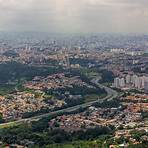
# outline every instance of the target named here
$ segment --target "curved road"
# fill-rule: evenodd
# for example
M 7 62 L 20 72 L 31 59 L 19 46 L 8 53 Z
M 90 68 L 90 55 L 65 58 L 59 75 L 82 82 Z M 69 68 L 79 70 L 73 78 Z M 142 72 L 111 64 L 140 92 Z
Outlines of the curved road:
M 99 83 L 98 84 L 99 79 L 93 79 L 91 82 L 97 85 L 98 87 L 103 88 L 106 90 L 107 94 L 107 96 L 102 99 L 100 99 L 86 103 L 82 104 L 67 108 L 56 111 L 55 111 L 48 113 L 40 115 L 39 115 L 32 117 L 24 119 L 22 119 L 15 121 L 6 123 L 0 124 L 0 128 L 3 127 L 9 127 L 9 126 L 25 122 L 29 121 L 28 122 L 41 119 L 41 118 L 50 116 L 51 115 L 52 115 L 64 112 L 70 112 L 80 108 L 81 107 L 83 108 L 88 107 L 94 104 L 95 103 L 99 102 L 101 103 L 106 100 L 108 100 L 108 101 L 113 99 L 114 98 L 118 97 L 118 93 L 114 90 Z

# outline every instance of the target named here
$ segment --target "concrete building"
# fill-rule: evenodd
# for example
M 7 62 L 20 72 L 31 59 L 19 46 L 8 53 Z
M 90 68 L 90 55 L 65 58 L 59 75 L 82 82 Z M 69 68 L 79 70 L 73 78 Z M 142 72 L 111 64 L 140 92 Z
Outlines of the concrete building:
M 145 81 L 144 86 L 145 93 L 148 93 L 148 81 Z
M 114 86 L 115 88 L 119 88 L 120 86 L 120 77 L 119 79 L 118 77 L 114 79 Z
M 119 80 L 120 86 L 121 87 L 125 87 L 125 80 L 126 79 L 122 78 Z
M 131 75 L 128 74 L 126 77 L 126 84 L 130 84 L 131 82 Z

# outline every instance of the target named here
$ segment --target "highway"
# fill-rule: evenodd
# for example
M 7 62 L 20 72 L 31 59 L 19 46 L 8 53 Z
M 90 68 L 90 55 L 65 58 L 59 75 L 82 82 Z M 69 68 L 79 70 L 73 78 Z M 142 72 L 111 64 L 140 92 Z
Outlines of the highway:
M 78 105 L 71 107 L 70 107 L 56 111 L 51 112 L 40 115 L 39 115 L 33 117 L 22 119 L 15 121 L 6 123 L 0 124 L 0 128 L 4 127 L 8 127 L 13 125 L 18 124 L 25 122 L 36 121 L 44 117 L 48 117 L 48 116 L 60 113 L 69 112 L 71 112 L 80 108 L 83 108 L 88 107 L 94 104 L 95 103 L 99 102 L 102 103 L 103 101 L 107 101 L 107 100 L 109 101 L 113 99 L 114 98 L 118 97 L 118 93 L 114 90 L 99 83 L 98 84 L 99 79 L 93 79 L 91 82 L 97 85 L 98 87 L 103 88 L 106 90 L 107 94 L 107 96 L 101 99 L 100 99 L 93 101 Z

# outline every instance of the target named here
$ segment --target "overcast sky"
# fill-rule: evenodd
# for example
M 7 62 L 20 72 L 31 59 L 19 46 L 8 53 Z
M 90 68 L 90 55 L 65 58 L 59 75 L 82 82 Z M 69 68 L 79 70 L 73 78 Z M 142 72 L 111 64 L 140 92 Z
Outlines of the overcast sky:
M 9 31 L 39 31 L 37 32 L 44 31 L 64 33 L 71 32 L 69 33 L 90 32 L 133 32 L 148 33 L 148 0 L 0 0 L 0 30 Z

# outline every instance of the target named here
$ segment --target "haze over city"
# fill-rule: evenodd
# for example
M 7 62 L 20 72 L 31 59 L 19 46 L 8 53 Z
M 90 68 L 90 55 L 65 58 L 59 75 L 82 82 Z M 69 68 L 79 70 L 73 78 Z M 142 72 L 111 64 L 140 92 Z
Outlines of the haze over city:
M 148 33 L 148 1 L 146 0 L 86 0 L 24 0 L 0 0 L 0 31 L 26 31 L 47 32 L 70 33 L 98 33 L 106 32 L 121 33 Z
M 0 148 L 101 148 L 148 148 L 148 0 L 0 0 Z

